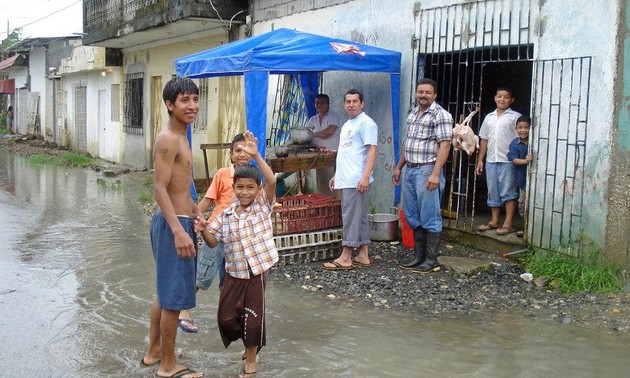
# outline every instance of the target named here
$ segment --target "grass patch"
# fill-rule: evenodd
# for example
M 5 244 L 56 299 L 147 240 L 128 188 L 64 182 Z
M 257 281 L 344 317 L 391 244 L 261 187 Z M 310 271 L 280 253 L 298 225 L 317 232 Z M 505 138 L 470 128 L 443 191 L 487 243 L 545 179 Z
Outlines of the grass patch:
M 59 156 L 55 155 L 34 154 L 30 155 L 27 159 L 29 163 L 39 165 L 61 165 L 83 167 L 89 166 L 93 163 L 93 159 L 87 156 L 74 152 L 67 152 Z
M 155 202 L 154 195 L 154 183 L 153 176 L 149 176 L 144 179 L 143 186 L 139 193 L 138 197 L 138 201 L 142 204 L 150 204 Z
M 66 165 L 82 167 L 90 166 L 93 162 L 93 159 L 85 155 L 75 152 L 65 152 L 60 158 L 61 164 Z
M 58 157 L 56 156 L 47 155 L 39 154 L 34 154 L 29 156 L 28 155 L 27 161 L 32 164 L 39 165 L 59 165 L 60 161 Z
M 621 265 L 603 263 L 599 252 L 586 253 L 577 258 L 557 252 L 536 250 L 523 258 L 526 269 L 536 276 L 544 276 L 548 278 L 551 286 L 556 286 L 562 292 L 566 294 L 572 294 L 580 292 L 610 293 L 622 291 L 626 271 Z

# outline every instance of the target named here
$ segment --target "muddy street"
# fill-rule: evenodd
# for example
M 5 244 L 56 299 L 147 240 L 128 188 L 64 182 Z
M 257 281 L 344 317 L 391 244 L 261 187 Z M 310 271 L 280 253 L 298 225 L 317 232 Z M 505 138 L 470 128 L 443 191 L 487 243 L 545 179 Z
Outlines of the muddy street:
M 139 366 L 148 341 L 148 313 L 154 290 L 154 270 L 149 243 L 149 217 L 137 201 L 148 173 L 136 172 L 110 179 L 91 169 L 32 165 L 24 157 L 4 148 L 0 152 L 0 286 L 0 370 L 0 376 L 93 377 L 153 377 L 156 369 Z M 370 287 L 386 281 L 387 259 L 376 262 L 383 270 L 356 272 L 344 277 L 339 272 L 320 279 L 319 263 L 278 269 L 271 274 L 267 291 L 268 345 L 260 352 L 258 377 L 386 377 L 419 376 L 465 377 L 542 376 L 613 377 L 624 376 L 630 368 L 628 356 L 630 336 L 627 332 L 613 332 L 536 316 L 528 311 L 514 311 L 509 307 L 428 313 L 424 307 L 397 306 L 397 296 L 384 297 L 386 307 L 350 294 L 353 284 L 358 291 L 367 275 Z M 192 311 L 201 331 L 197 334 L 178 333 L 177 347 L 183 350 L 183 363 L 212 377 L 236 377 L 241 366 L 242 346 L 237 343 L 223 349 L 216 325 L 218 290 L 213 287 L 198 296 L 198 306 Z M 417 291 L 414 302 L 429 296 Z M 333 296 L 335 285 L 344 287 Z

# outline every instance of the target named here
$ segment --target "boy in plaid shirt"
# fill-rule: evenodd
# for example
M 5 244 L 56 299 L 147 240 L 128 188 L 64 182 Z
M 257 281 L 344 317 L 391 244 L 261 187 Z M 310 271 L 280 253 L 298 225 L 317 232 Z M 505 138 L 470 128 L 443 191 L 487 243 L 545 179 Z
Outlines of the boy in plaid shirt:
M 276 180 L 273 172 L 258 152 L 256 139 L 251 132 L 244 132 L 245 152 L 252 156 L 260 169 L 253 166 L 244 166 L 236 167 L 234 175 L 234 192 L 237 200 L 230 206 L 209 225 L 202 217 L 197 218 L 195 230 L 201 234 L 208 245 L 212 248 L 220 242 L 225 244 L 226 277 L 220 295 L 217 319 L 219 329 L 225 348 L 233 341 L 242 339 L 245 347 L 245 366 L 241 376 L 247 377 L 255 374 L 257 369 L 256 360 L 257 351 L 266 344 L 265 319 L 265 274 L 278 260 L 278 254 L 273 238 L 271 215 L 275 197 Z M 265 185 L 261 184 L 260 173 L 265 178 Z

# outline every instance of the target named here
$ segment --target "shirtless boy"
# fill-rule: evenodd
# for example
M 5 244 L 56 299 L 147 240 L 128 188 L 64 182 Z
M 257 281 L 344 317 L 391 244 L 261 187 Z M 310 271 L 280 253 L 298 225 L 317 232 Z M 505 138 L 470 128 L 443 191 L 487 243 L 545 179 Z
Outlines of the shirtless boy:
M 163 99 L 169 113 L 169 121 L 157 137 L 154 147 L 155 177 L 154 192 L 158 207 L 151 224 L 151 243 L 156 266 L 157 280 L 157 295 L 151 308 L 149 348 L 141 361 L 142 365 L 147 366 L 159 364 L 156 377 L 177 377 L 190 378 L 203 377 L 202 373 L 196 372 L 176 362 L 175 345 L 178 315 L 181 310 L 195 307 L 196 251 L 196 238 L 194 230 L 194 219 L 201 215 L 190 194 L 190 185 L 192 178 L 192 154 L 187 141 L 186 132 L 189 123 L 193 122 L 199 110 L 198 99 L 198 88 L 190 79 L 178 77 L 167 82 L 163 91 Z

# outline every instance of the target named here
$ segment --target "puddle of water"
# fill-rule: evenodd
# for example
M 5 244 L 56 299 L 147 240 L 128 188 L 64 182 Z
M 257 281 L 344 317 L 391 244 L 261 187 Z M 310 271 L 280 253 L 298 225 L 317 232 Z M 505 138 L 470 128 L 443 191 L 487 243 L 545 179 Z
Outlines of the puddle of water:
M 139 364 L 148 340 L 148 313 L 154 290 L 154 270 L 148 238 L 149 218 L 140 208 L 137 200 L 144 178 L 133 174 L 122 177 L 120 185 L 103 185 L 100 173 L 82 169 L 30 166 L 22 158 L 3 151 L 0 155 L 0 270 L 0 338 L 16 342 L 2 342 L 0 364 L 4 372 L 35 376 L 152 376 L 157 368 L 141 368 Z M 604 334 L 554 322 L 540 321 L 514 314 L 478 314 L 474 316 L 431 319 L 420 314 L 402 313 L 324 297 L 272 278 L 268 288 L 268 345 L 260 354 L 259 377 L 387 377 L 414 376 L 471 377 L 530 377 L 553 376 L 602 377 L 625 376 L 630 367 L 628 356 L 630 340 L 626 335 Z M 217 289 L 213 287 L 199 295 L 198 307 L 192 312 L 201 327 L 198 334 L 178 334 L 178 347 L 185 351 L 183 362 L 213 377 L 234 377 L 239 370 L 242 347 L 239 342 L 223 349 L 216 326 Z

